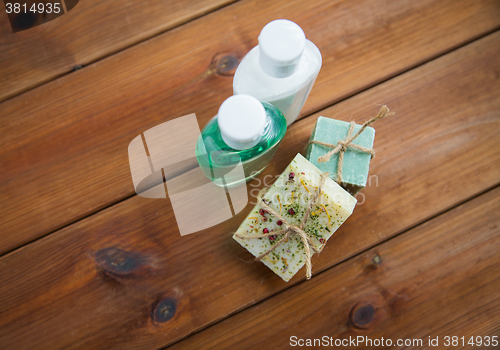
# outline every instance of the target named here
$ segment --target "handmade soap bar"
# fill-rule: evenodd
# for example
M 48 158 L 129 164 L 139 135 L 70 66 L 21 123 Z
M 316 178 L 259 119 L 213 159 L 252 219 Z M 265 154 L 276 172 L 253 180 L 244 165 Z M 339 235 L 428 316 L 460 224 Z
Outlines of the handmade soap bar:
M 341 181 L 343 187 L 353 194 L 357 193 L 361 189 L 366 186 L 371 158 L 371 154 L 348 147 L 344 154 L 343 160 Z M 311 140 L 321 141 L 331 144 L 335 144 L 346 139 L 350 127 L 350 123 L 320 116 L 317 120 L 315 127 L 312 133 Z M 332 148 L 316 144 L 309 144 L 306 153 L 306 157 L 323 172 L 329 172 L 330 176 L 333 180 L 337 180 L 337 170 L 339 153 L 334 154 L 327 162 L 319 162 L 317 159 L 332 150 Z M 372 148 L 375 134 L 375 130 L 371 127 L 367 127 L 364 131 L 352 141 L 353 144 L 368 148 Z M 356 124 L 354 130 L 353 135 L 360 131 L 361 125 Z
M 257 204 L 240 226 L 233 237 L 239 243 L 256 257 L 265 252 L 280 240 L 284 235 L 280 235 L 257 238 L 243 238 L 239 236 L 252 236 L 282 230 L 285 224 L 300 226 L 310 202 L 319 185 L 322 172 L 301 155 L 297 154 L 295 158 L 264 195 L 263 199 L 269 206 L 283 217 L 286 222 L 278 219 Z M 319 251 L 338 228 L 351 215 L 357 200 L 327 176 L 315 205 L 314 205 L 304 227 L 305 231 L 309 237 L 313 247 Z M 274 250 L 260 260 L 284 280 L 288 281 L 305 263 L 305 255 L 304 244 L 298 235 L 290 234 L 287 240 L 278 246 Z

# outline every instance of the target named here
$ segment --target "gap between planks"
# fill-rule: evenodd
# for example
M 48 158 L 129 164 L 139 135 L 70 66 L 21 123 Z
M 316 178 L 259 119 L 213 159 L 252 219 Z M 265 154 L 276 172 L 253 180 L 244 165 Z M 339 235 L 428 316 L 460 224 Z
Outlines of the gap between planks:
M 25 93 L 58 79 L 63 78 L 70 74 L 82 69 L 88 66 L 118 54 L 135 46 L 144 43 L 168 32 L 188 24 L 210 14 L 225 8 L 242 0 L 231 0 L 231 2 L 217 6 L 213 8 L 197 14 L 193 17 L 184 22 L 172 26 L 143 39 L 139 41 L 132 42 L 117 50 L 111 51 L 96 59 L 90 61 L 83 65 L 82 64 L 78 64 L 68 71 L 57 74 L 57 73 L 47 79 L 42 79 L 34 84 L 20 90 L 12 95 L 5 98 L 0 98 L 0 103 L 10 100 Z

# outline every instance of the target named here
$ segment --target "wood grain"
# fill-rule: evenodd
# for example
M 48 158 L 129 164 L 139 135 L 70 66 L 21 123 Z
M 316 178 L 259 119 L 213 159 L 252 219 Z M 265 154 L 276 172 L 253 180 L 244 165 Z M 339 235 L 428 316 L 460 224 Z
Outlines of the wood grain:
M 371 0 L 310 2 L 281 0 L 271 3 L 261 0 L 239 2 L 135 46 L 118 54 L 5 102 L 0 107 L 0 162 L 2 166 L 0 194 L 2 203 L 7 203 L 0 221 L 0 253 L 4 253 L 126 198 L 134 194 L 128 162 L 127 148 L 132 139 L 146 130 L 167 120 L 195 112 L 201 127 L 216 113 L 220 103 L 233 92 L 231 73 L 239 59 L 256 44 L 259 31 L 270 20 L 281 17 L 297 21 L 323 53 L 323 68 L 301 115 L 307 115 L 486 33 L 500 25 L 500 4 L 495 0 L 401 1 Z
M 252 256 L 230 238 L 250 208 L 243 211 L 230 220 L 198 233 L 180 237 L 169 200 L 147 199 L 135 196 L 0 258 L 0 342 L 6 350 L 30 348 L 34 342 L 42 348 L 90 348 L 97 349 L 158 348 L 180 340 L 190 334 L 294 285 L 305 278 L 301 272 L 287 284 L 260 263 L 253 262 Z M 329 241 L 322 254 L 313 258 L 313 273 L 317 274 L 498 184 L 500 177 L 500 141 L 497 136 L 500 128 L 500 63 L 497 59 L 500 48 L 500 31 L 320 112 L 323 116 L 362 121 L 378 111 L 377 103 L 386 103 L 397 115 L 377 122 L 375 146 L 377 153 L 371 164 L 372 185 L 364 189 L 355 212 Z M 260 186 L 278 174 L 305 145 L 318 113 L 291 126 L 272 163 L 261 177 Z M 260 181 L 253 181 L 250 195 L 254 195 Z M 316 284 L 314 275 L 308 286 Z
M 445 346 L 446 336 L 466 337 L 465 345 L 473 337 L 491 337 L 500 334 L 500 259 L 500 247 L 500 188 L 497 188 L 450 211 L 317 276 L 313 283 L 302 283 L 217 324 L 174 345 L 168 349 L 288 349 L 299 339 L 321 339 L 315 345 L 326 344 L 334 348 L 335 341 L 344 341 L 344 348 L 363 349 L 429 349 L 429 338 L 438 339 L 440 348 L 494 348 L 498 347 L 464 346 Z M 369 337 L 373 343 L 360 342 L 354 346 L 348 340 Z M 409 346 L 397 346 L 398 339 L 410 341 Z M 375 346 L 372 341 L 383 339 L 386 346 Z M 320 342 L 325 335 L 326 343 Z M 393 346 L 387 346 L 389 339 Z
M 0 16 L 0 101 L 4 100 L 40 85 L 55 78 L 129 47 L 235 1 L 236 0 L 185 0 L 181 2 L 172 0 L 163 1 L 159 0 L 144 2 L 81 0 L 76 7 L 57 20 L 22 32 L 12 33 L 7 16 Z M 5 5 L 0 3 L 0 12 L 5 13 Z

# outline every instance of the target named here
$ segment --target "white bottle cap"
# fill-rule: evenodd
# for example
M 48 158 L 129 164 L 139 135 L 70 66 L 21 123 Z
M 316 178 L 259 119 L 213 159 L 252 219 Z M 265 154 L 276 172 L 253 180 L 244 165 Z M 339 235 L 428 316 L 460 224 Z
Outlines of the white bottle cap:
M 264 131 L 266 123 L 266 113 L 264 107 L 260 101 L 253 97 L 248 95 L 239 94 L 230 97 L 223 102 L 218 111 L 218 124 L 222 138 L 227 145 L 237 150 L 244 150 L 254 147 L 260 141 Z
M 284 78 L 290 76 L 294 72 L 297 65 L 304 50 L 306 41 L 305 35 L 301 27 L 291 21 L 283 19 L 279 19 L 268 23 L 262 30 L 259 36 L 259 62 L 262 69 L 266 74 L 276 78 Z

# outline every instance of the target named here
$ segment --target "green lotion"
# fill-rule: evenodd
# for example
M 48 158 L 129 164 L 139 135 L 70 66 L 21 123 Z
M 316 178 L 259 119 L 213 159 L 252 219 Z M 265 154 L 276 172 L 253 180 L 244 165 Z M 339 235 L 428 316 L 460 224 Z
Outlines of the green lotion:
M 196 145 L 196 157 L 202 170 L 208 178 L 217 184 L 229 186 L 239 184 L 249 180 L 261 173 L 271 160 L 286 132 L 286 121 L 280 110 L 268 103 L 262 103 L 253 97 L 246 95 L 239 95 L 228 98 L 221 106 L 218 115 L 211 119 L 202 131 Z M 237 170 L 242 167 L 244 174 Z

